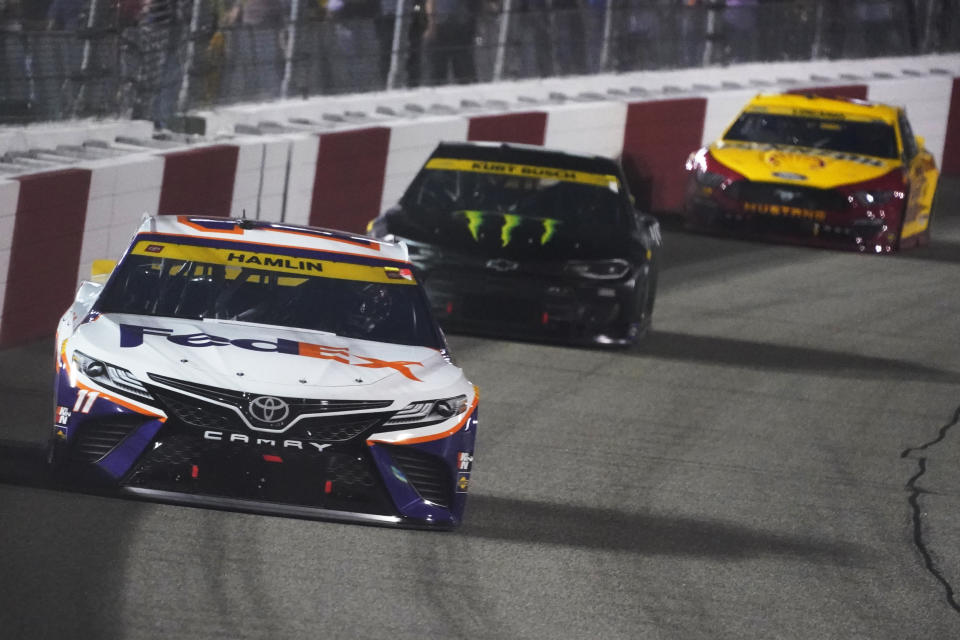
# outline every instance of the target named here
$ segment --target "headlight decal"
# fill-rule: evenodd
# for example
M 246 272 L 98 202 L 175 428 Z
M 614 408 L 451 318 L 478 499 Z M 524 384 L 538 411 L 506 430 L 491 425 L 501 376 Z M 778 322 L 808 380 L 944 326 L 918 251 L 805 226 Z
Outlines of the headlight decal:
M 135 376 L 128 370 L 94 358 L 80 351 L 74 351 L 72 359 L 82 373 L 95 383 L 113 391 L 148 400 L 152 398 L 151 394 Z
M 478 404 L 479 394 L 474 393 L 474 397 L 469 406 L 464 412 L 461 419 L 457 421 L 455 425 L 441 432 L 423 435 L 417 435 L 409 432 L 399 431 L 392 433 L 380 433 L 366 441 L 369 446 L 377 443 L 392 444 L 414 444 L 444 439 L 452 435 L 458 431 L 470 429 L 471 421 L 475 420 L 476 410 Z M 417 431 L 422 433 L 422 429 L 411 429 Z
M 466 412 L 467 398 L 465 394 L 456 397 L 412 402 L 388 419 L 383 426 L 393 426 L 406 425 L 412 427 L 420 426 L 420 423 L 429 422 L 436 423 Z
M 630 270 L 630 263 L 622 259 L 613 259 L 609 260 L 587 261 L 569 261 L 565 267 L 565 271 L 570 274 L 589 279 L 609 280 L 613 280 L 622 278 L 628 274 Z

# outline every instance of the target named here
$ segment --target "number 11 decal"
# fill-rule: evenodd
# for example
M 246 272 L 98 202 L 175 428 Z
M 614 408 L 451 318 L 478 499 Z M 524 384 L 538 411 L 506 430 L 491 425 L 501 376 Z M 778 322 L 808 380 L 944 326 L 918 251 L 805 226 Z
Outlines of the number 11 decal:
M 76 402 L 73 407 L 73 411 L 78 411 L 81 413 L 88 414 L 94 402 L 101 393 L 97 391 L 87 391 L 85 388 L 78 391 Z

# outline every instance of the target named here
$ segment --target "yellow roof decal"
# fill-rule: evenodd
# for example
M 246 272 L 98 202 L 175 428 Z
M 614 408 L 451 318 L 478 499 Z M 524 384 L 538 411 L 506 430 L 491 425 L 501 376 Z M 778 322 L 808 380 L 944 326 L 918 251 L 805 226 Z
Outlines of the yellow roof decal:
M 214 248 L 183 244 L 140 240 L 131 252 L 135 255 L 181 260 L 241 268 L 252 268 L 264 271 L 271 271 L 300 276 L 320 277 L 377 283 L 400 284 L 417 284 L 410 269 L 401 268 L 352 264 L 343 262 L 291 256 L 246 250 Z
M 762 112 L 783 115 L 790 115 L 829 120 L 881 121 L 893 125 L 897 120 L 898 109 L 892 106 L 861 101 L 853 101 L 796 94 L 762 94 L 752 99 L 743 110 L 750 112 Z
M 608 174 L 601 174 L 539 166 L 464 159 L 446 158 L 432 158 L 426 163 L 425 169 L 460 171 L 556 180 L 608 188 L 615 192 L 619 192 L 619 181 L 616 175 Z

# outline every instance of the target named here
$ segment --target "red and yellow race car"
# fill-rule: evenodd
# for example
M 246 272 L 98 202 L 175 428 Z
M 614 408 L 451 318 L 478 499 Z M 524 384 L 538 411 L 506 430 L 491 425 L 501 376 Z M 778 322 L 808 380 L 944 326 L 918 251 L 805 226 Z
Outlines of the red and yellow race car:
M 933 156 L 924 147 L 924 140 L 914 135 L 903 108 L 854 100 L 824 98 L 810 95 L 760 95 L 750 101 L 718 141 L 691 154 L 686 165 L 689 176 L 684 209 L 685 224 L 691 229 L 877 253 L 887 253 L 927 243 L 938 173 Z

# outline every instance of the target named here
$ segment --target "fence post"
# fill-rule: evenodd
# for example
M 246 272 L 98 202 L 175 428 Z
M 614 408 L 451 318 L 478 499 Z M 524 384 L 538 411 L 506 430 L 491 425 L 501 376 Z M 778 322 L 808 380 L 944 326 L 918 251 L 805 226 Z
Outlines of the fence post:
M 498 37 L 497 53 L 496 53 L 492 80 L 495 82 L 500 80 L 502 76 L 505 54 L 506 43 L 511 12 L 512 0 L 504 0 L 499 28 Z
M 613 0 L 606 0 L 605 4 L 600 57 L 599 64 L 599 71 L 606 71 L 609 63 L 609 58 L 610 42 L 612 27 L 612 10 Z
M 284 71 L 281 86 L 281 98 L 286 100 L 288 93 L 293 71 L 293 60 L 295 49 L 295 45 L 297 21 L 299 14 L 299 0 L 292 0 L 286 38 Z
M 824 13 L 823 0 L 817 0 L 815 12 L 814 31 L 813 40 L 811 44 L 811 51 L 810 60 L 817 60 L 823 58 L 823 43 Z
M 400 42 L 402 31 L 402 22 L 404 6 L 404 0 L 396 0 L 390 62 L 386 83 L 386 90 L 394 89 L 398 67 L 400 47 Z
M 194 63 L 196 52 L 196 40 L 199 29 L 199 16 L 201 12 L 201 6 L 202 0 L 193 0 L 191 18 L 186 53 L 177 103 L 177 111 L 182 114 L 186 109 L 189 96 L 190 82 L 190 78 Z
M 92 53 L 92 46 L 90 36 L 96 21 L 96 17 L 98 4 L 98 0 L 90 0 L 90 7 L 86 27 L 88 32 L 85 37 L 80 73 L 80 86 L 72 106 L 72 117 L 78 117 L 78 110 L 84 99 L 86 84 L 86 74 L 88 70 Z
M 708 10 L 705 34 L 705 43 L 703 57 L 703 66 L 708 66 L 713 62 L 714 56 L 715 41 L 718 37 L 718 12 L 722 11 L 725 7 L 725 0 L 716 0 L 708 3 Z

